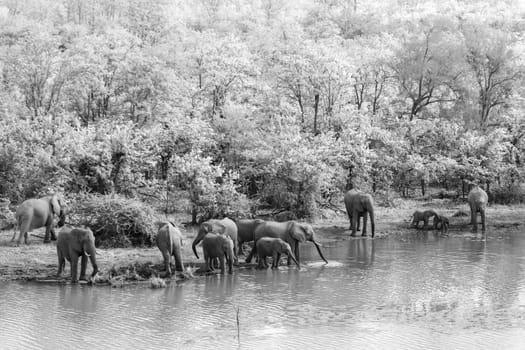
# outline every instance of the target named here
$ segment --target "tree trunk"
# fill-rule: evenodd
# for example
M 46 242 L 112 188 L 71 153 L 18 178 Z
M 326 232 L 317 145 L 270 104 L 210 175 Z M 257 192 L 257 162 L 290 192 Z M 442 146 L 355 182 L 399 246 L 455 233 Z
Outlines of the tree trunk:
M 425 180 L 423 179 L 421 179 L 421 188 L 422 196 L 425 196 Z
M 313 127 L 314 135 L 316 135 L 318 134 L 317 121 L 318 116 L 319 98 L 319 93 L 315 93 L 314 98 L 314 125 Z

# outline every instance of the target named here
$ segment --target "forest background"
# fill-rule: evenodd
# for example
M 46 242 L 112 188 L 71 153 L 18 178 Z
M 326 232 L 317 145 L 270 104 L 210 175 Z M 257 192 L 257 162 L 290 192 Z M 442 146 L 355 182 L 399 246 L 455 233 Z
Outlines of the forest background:
M 387 206 L 395 197 L 428 196 L 428 187 L 443 189 L 440 196 L 464 197 L 471 182 L 482 184 L 493 203 L 523 202 L 525 118 L 524 111 L 525 3 L 517 1 L 473 0 L 416 1 L 272 0 L 63 0 L 2 0 L 0 6 L 0 195 L 13 203 L 52 192 L 64 193 L 69 202 L 83 202 L 86 197 L 112 201 L 136 200 L 163 212 L 185 212 L 193 222 L 224 215 L 247 216 L 261 210 L 290 211 L 300 218 L 318 218 L 324 210 L 341 207 L 343 193 L 352 187 L 367 191 Z

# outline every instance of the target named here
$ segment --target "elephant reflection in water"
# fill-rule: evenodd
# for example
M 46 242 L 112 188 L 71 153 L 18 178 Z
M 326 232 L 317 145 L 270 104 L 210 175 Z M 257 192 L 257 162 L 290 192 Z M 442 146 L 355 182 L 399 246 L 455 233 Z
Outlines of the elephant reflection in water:
M 222 275 L 211 275 L 205 277 L 204 292 L 203 297 L 205 300 L 209 300 L 213 301 L 222 300 L 226 297 L 229 297 L 233 295 L 235 288 L 233 287 L 239 284 L 237 274 L 226 274 Z
M 361 239 L 356 239 L 349 241 L 349 246 L 350 256 L 354 257 L 358 267 L 368 267 L 372 265 L 374 261 L 375 253 L 375 240 L 366 239 L 365 237 Z
M 97 310 L 98 294 L 95 290 L 95 288 L 83 288 L 74 286 L 72 287 L 60 287 L 60 301 L 62 309 L 70 309 L 79 312 L 86 313 L 84 312 L 95 313 Z M 73 316 L 74 322 L 77 322 L 76 317 L 78 316 Z

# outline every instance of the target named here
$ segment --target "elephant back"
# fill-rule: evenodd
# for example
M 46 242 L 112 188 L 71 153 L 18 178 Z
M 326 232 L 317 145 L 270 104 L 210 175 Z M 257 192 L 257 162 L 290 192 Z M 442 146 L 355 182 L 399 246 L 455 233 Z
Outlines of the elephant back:
M 486 192 L 481 188 L 478 186 L 474 186 L 476 187 L 472 188 L 468 195 L 468 202 L 471 203 L 482 204 L 486 204 L 488 201 L 488 196 Z
M 290 226 L 293 221 L 283 222 L 267 221 L 262 223 L 257 226 L 254 232 L 254 237 L 256 241 L 261 238 L 264 237 L 280 238 L 286 240 L 287 233 L 289 230 Z

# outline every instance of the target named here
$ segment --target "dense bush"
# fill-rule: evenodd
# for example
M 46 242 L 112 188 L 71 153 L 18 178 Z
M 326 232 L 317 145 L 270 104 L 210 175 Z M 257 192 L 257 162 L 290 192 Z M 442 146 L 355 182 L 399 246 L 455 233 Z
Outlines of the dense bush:
M 492 188 L 488 194 L 489 196 L 489 200 L 491 203 L 502 204 L 506 204 L 525 203 L 525 191 L 521 186 L 515 185 L 514 186 L 504 187 L 500 187 Z
M 153 210 L 148 206 L 139 201 L 116 195 L 96 196 L 86 195 L 76 200 L 71 209 L 70 216 L 70 221 L 76 225 L 83 225 L 88 227 L 94 232 L 97 246 L 108 247 L 123 247 L 151 245 L 156 232 L 155 220 L 156 220 Z

